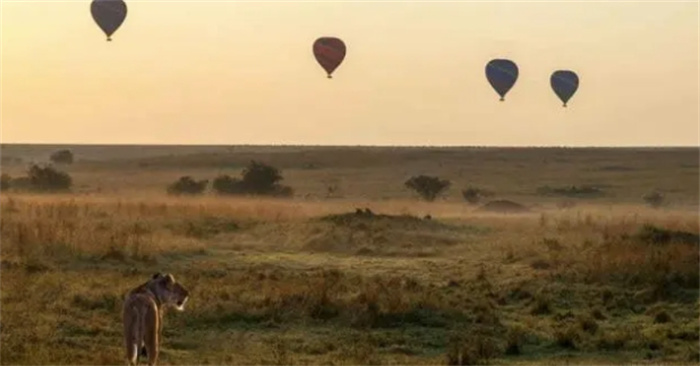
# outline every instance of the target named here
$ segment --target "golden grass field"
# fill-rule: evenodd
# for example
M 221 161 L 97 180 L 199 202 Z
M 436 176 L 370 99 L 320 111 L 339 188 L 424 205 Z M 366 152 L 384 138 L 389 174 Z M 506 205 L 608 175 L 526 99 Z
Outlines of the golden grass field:
M 76 163 L 58 167 L 73 176 L 73 193 L 41 194 L 11 191 L 1 193 L 0 360 L 2 364 L 124 364 L 120 310 L 124 293 L 158 271 L 171 273 L 192 292 L 185 313 L 167 312 L 160 364 L 595 364 L 698 364 L 699 348 L 698 149 L 584 149 L 464 148 L 69 146 L 76 156 Z M 209 180 L 222 173 L 237 175 L 251 158 L 281 168 L 285 184 L 295 189 L 294 198 L 218 197 L 209 191 L 201 197 L 166 196 L 165 186 L 183 175 Z M 29 161 L 46 161 L 50 153 L 66 146 L 2 145 L 2 172 L 16 177 L 25 173 Z M 470 185 L 493 191 L 492 199 L 509 199 L 530 207 L 530 212 L 519 214 L 483 213 L 463 200 L 459 191 Z M 420 174 L 436 175 L 453 181 L 447 194 L 434 202 L 422 202 L 402 185 L 407 178 Z M 579 198 L 542 195 L 537 188 L 588 184 L 600 187 L 603 195 Z M 668 206 L 656 209 L 646 206 L 640 197 L 655 189 L 667 196 Z M 355 215 L 355 208 L 371 208 L 373 216 Z

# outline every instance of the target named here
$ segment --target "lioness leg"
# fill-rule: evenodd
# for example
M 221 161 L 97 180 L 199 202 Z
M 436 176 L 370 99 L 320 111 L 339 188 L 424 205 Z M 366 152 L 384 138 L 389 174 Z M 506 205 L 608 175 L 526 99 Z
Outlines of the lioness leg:
M 137 355 L 138 357 L 136 343 L 127 343 L 126 345 L 127 365 L 133 366 L 137 364 Z
M 125 314 L 124 319 L 124 343 L 126 350 L 126 360 L 128 365 L 137 365 L 138 350 L 138 346 L 141 342 L 140 338 L 139 329 L 140 324 L 138 324 L 138 313 L 131 316 Z
M 160 339 L 161 337 L 162 339 L 162 323 L 163 325 L 162 318 L 162 312 L 161 312 L 159 317 L 158 318 L 158 343 Z M 142 345 L 139 356 L 144 358 L 148 357 L 148 352 L 145 345 Z
M 152 366 L 156 365 L 158 358 L 159 351 L 158 348 L 158 338 L 157 333 L 152 331 L 153 330 L 148 329 L 146 333 L 146 346 L 145 346 L 148 358 L 148 366 Z
M 149 308 L 146 315 L 145 334 L 144 341 L 148 359 L 148 364 L 152 366 L 156 364 L 158 359 L 159 336 L 158 332 L 159 328 L 159 318 L 157 309 L 154 304 L 153 307 Z

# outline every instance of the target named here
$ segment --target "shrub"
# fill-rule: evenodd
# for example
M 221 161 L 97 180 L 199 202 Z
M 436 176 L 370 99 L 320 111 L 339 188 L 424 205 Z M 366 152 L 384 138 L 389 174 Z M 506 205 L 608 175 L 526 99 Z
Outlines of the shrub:
M 242 183 L 248 193 L 259 194 L 268 194 L 273 193 L 276 189 L 275 187 L 277 182 L 283 180 L 283 178 L 277 168 L 255 161 L 251 161 L 249 165 L 242 171 L 243 178 Z
M 265 195 L 280 197 L 290 197 L 294 193 L 291 187 L 286 186 L 276 183 L 284 179 L 277 168 L 261 163 L 252 160 L 249 165 L 242 172 L 242 179 L 234 178 L 228 175 L 221 175 L 217 177 L 212 184 L 214 191 L 219 194 L 242 194 Z
M 53 163 L 60 164 L 72 164 L 74 159 L 73 154 L 70 150 L 59 150 L 50 155 L 50 159 Z
M 441 193 L 449 187 L 451 183 L 447 180 L 442 180 L 439 178 L 430 176 L 420 175 L 412 177 L 405 182 L 406 187 L 415 191 L 424 199 L 428 201 L 434 201 L 440 193 Z
M 491 193 L 481 189 L 472 187 L 467 188 L 462 190 L 462 196 L 467 202 L 471 204 L 475 204 L 479 203 L 482 198 L 488 197 L 492 195 Z
M 10 189 L 11 185 L 11 181 L 12 179 L 10 175 L 6 173 L 3 173 L 0 177 L 0 191 L 5 191 Z
M 642 197 L 645 202 L 646 203 L 652 207 L 656 208 L 660 207 L 664 204 L 665 200 L 665 198 L 661 193 L 657 191 L 654 191 L 648 194 L 647 194 Z
M 37 165 L 32 165 L 28 171 L 29 188 L 38 191 L 64 191 L 69 190 L 72 184 L 72 178 L 67 173 L 57 170 L 51 166 L 46 166 L 42 167 Z
M 190 176 L 183 176 L 175 182 L 168 186 L 167 190 L 168 194 L 177 195 L 183 194 L 194 195 L 203 193 L 208 183 L 208 180 L 196 181 Z
M 216 178 L 213 183 L 213 189 L 219 194 L 240 194 L 269 195 L 279 197 L 288 197 L 294 194 L 291 187 L 276 183 L 284 179 L 277 168 L 261 163 L 252 160 L 251 163 L 246 167 L 242 173 L 242 179 L 233 178 L 227 175 L 222 175 Z
M 219 194 L 241 194 L 246 193 L 242 183 L 240 179 L 233 178 L 227 175 L 220 175 L 213 180 L 212 187 L 215 192 Z

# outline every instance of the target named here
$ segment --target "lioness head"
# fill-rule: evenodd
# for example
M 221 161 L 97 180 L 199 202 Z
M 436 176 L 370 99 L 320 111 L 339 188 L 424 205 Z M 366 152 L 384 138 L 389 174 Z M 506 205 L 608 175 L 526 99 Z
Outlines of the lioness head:
M 149 282 L 150 287 L 155 293 L 162 303 L 167 306 L 172 307 L 179 311 L 184 311 L 184 307 L 189 297 L 189 292 L 181 284 L 177 282 L 172 274 L 167 274 L 155 273 Z

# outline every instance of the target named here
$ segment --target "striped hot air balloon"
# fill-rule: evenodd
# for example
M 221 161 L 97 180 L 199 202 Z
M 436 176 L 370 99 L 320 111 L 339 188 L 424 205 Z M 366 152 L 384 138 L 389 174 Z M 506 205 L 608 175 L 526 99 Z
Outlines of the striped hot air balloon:
M 328 78 L 332 78 L 332 74 L 343 61 L 346 54 L 346 47 L 344 43 L 341 39 L 334 37 L 321 37 L 316 40 L 313 45 L 313 52 L 317 61 L 326 72 Z

